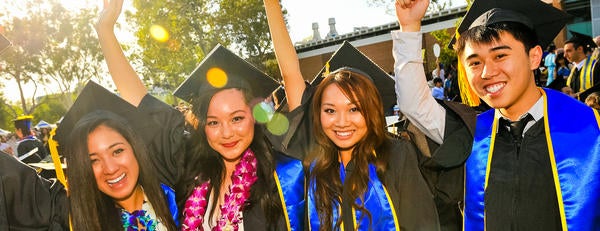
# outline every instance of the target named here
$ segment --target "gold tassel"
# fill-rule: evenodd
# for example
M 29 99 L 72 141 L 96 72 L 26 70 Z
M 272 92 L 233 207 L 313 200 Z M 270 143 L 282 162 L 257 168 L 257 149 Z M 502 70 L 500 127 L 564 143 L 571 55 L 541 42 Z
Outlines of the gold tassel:
M 324 78 L 329 75 L 330 71 L 330 64 L 328 60 L 325 65 L 325 70 L 322 77 Z
M 55 128 L 51 130 L 50 135 L 48 142 L 50 149 L 50 153 L 54 164 L 57 177 L 57 178 L 64 186 L 68 193 L 68 186 L 65 175 L 64 174 L 61 163 L 58 153 L 57 146 L 58 146 L 57 142 L 53 139 L 55 134 L 56 134 L 56 128 Z

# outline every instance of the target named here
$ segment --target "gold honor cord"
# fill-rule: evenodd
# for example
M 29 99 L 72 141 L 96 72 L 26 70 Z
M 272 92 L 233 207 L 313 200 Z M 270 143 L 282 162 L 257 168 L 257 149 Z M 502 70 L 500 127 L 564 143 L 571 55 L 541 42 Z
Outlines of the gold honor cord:
M 545 132 L 549 155 L 553 176 L 554 183 L 557 196 L 560 218 L 562 230 L 566 231 L 568 230 L 564 205 L 563 197 L 558 172 L 551 135 L 550 136 L 551 129 L 550 131 L 548 112 L 548 101 L 547 96 L 545 92 L 542 88 L 538 88 L 542 95 L 543 99 L 543 108 L 544 114 L 543 119 Z
M 58 153 L 57 146 L 58 146 L 57 142 L 53 139 L 56 133 L 56 128 L 53 128 L 50 133 L 50 137 L 48 141 L 48 145 L 49 143 L 51 157 L 54 165 L 57 178 L 61 184 L 65 187 L 65 190 L 68 196 L 68 185 L 66 179 Z M 69 230 L 73 230 L 71 217 L 69 214 Z
M 53 139 L 56 133 L 56 128 L 53 128 L 50 133 L 50 137 L 48 141 L 49 144 L 51 157 L 54 164 L 55 169 L 57 177 L 57 178 L 63 185 L 68 192 L 68 187 L 64 173 L 58 153 L 57 149 L 58 143 Z
M 287 230 L 291 230 L 291 226 L 289 216 L 287 209 L 286 202 L 285 204 L 285 199 L 280 182 L 276 171 L 274 171 L 274 179 L 280 196 L 283 209 Z

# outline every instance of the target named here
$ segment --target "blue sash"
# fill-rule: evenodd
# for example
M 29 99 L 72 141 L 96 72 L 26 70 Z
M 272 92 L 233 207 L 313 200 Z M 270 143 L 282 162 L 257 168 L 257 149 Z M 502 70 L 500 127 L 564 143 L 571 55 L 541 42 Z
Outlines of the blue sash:
M 371 218 L 371 222 L 367 215 L 353 209 L 352 211 L 354 219 L 353 227 L 358 228 L 357 230 L 372 230 L 377 231 L 400 230 L 398 221 L 393 204 L 386 189 L 377 176 L 376 168 L 373 164 L 369 164 L 369 182 L 364 197 L 364 206 L 366 210 L 370 212 Z M 320 223 L 315 205 L 315 182 L 311 180 L 308 196 L 308 201 L 309 225 L 312 230 L 319 230 Z M 333 209 L 333 225 L 340 219 L 340 211 L 341 205 L 337 204 Z M 340 177 L 343 183 L 345 179 L 345 171 L 343 165 L 340 164 Z M 356 203 L 361 205 L 361 199 L 357 198 Z M 343 223 L 341 226 L 343 231 Z
M 179 226 L 178 208 L 177 205 L 176 200 L 175 193 L 173 189 L 166 185 L 161 183 L 161 187 L 165 196 L 166 201 L 168 206 L 169 206 L 169 210 L 176 225 Z
M 597 230 L 600 226 L 600 182 L 597 178 L 600 174 L 600 116 L 589 107 L 559 92 L 545 89 L 541 91 L 544 98 L 544 123 L 550 159 L 556 190 L 562 226 L 562 230 Z M 485 218 L 484 195 L 488 180 L 498 122 L 494 115 L 494 110 L 490 110 L 478 116 L 472 152 L 466 163 L 464 230 L 485 230 Z
M 277 167 L 274 176 L 278 189 L 279 195 L 282 200 L 283 209 L 287 230 L 295 230 L 300 231 L 304 230 L 305 201 L 304 196 L 305 189 L 304 188 L 305 177 L 302 162 L 298 160 L 282 155 L 276 155 Z

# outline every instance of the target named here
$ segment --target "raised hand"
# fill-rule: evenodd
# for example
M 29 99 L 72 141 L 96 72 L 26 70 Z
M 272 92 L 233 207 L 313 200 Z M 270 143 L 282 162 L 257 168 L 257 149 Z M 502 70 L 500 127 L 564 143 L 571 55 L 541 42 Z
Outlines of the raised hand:
M 114 32 L 114 26 L 122 10 L 123 0 L 104 0 L 104 7 L 95 26 L 96 31 L 98 35 L 100 45 L 106 61 L 108 69 L 115 84 L 122 98 L 137 107 L 147 92 L 147 89 L 125 56 Z
M 96 21 L 95 28 L 97 32 L 106 29 L 113 30 L 115 24 L 118 18 L 121 13 L 123 4 L 123 0 L 103 0 L 103 9 L 101 12 L 97 22 Z
M 396 0 L 395 5 L 397 18 L 399 22 L 401 31 L 406 32 L 416 32 L 420 31 L 421 21 L 424 16 L 427 9 L 429 5 L 430 0 Z

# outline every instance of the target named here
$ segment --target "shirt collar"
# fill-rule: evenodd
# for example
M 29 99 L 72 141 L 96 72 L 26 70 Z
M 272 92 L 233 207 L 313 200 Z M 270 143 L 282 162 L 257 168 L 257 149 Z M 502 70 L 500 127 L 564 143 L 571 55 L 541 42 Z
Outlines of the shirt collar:
M 531 114 L 533 118 L 533 120 L 529 121 L 525 127 L 523 133 L 523 134 L 534 124 L 538 121 L 542 119 L 544 115 L 544 104 L 543 96 L 540 96 L 540 97 L 532 107 L 526 112 L 519 117 L 519 120 L 523 119 L 527 114 Z M 498 113 L 499 117 L 496 118 L 502 118 L 506 119 L 510 121 L 510 119 L 509 119 L 500 113 Z

